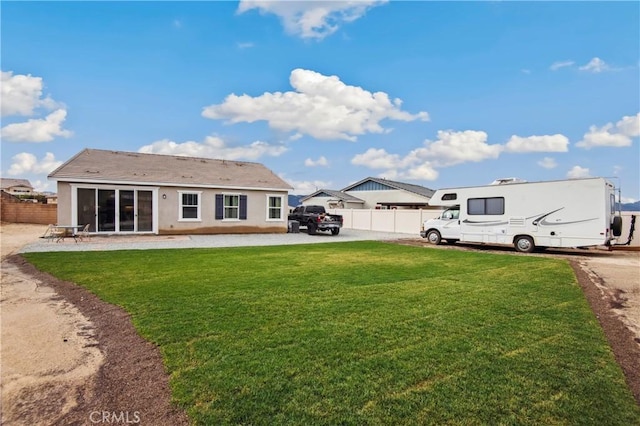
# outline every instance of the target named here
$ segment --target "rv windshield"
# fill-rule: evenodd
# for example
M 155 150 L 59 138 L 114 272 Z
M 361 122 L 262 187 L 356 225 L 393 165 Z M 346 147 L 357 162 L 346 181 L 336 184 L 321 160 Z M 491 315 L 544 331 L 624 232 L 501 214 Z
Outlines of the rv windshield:
M 456 206 L 449 209 L 445 210 L 442 214 L 440 218 L 444 220 L 457 220 L 459 217 L 459 206 Z

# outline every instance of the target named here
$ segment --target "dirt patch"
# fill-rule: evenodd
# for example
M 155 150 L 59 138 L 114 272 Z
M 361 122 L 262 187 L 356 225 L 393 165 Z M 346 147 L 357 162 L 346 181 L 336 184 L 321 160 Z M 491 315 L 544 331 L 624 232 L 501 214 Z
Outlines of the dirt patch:
M 1 306 L 2 322 L 1 368 L 2 424 L 13 425 L 61 424 L 70 425 L 105 423 L 156 425 L 178 425 L 189 424 L 186 415 L 171 404 L 168 379 L 158 348 L 142 339 L 133 328 L 129 317 L 121 308 L 104 303 L 92 294 L 72 283 L 61 281 L 37 270 L 20 256 L 13 254 L 26 243 L 32 242 L 45 232 L 46 226 L 22 224 L 1 224 L 0 229 L 2 260 Z
M 77 403 L 59 422 L 66 424 L 89 424 L 105 415 L 112 418 L 128 418 L 130 423 L 150 425 L 186 425 L 189 421 L 184 413 L 171 404 L 168 377 L 164 367 L 159 349 L 139 336 L 132 324 L 129 315 L 121 308 L 106 303 L 84 289 L 70 282 L 62 281 L 39 271 L 20 256 L 14 255 L 7 258 L 7 261 L 19 268 L 22 272 L 42 282 L 46 282 L 59 296 L 74 306 L 93 323 L 96 344 L 104 356 L 104 361 L 90 381 L 76 391 L 82 394 Z M 18 410 L 21 415 L 31 415 L 35 418 L 46 419 L 46 405 L 31 408 L 28 413 Z M 85 392 L 89 387 L 93 392 Z

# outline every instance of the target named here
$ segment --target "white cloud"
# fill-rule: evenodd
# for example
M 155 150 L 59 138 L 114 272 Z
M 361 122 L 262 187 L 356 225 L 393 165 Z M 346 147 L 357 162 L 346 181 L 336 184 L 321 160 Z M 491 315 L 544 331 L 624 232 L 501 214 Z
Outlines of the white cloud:
M 502 145 L 490 145 L 486 143 L 487 137 L 486 132 L 466 130 L 461 132 L 449 131 L 438 131 L 438 141 L 425 141 L 424 146 L 413 150 L 403 157 L 397 154 L 390 154 L 386 150 L 371 148 L 362 154 L 358 154 L 351 159 L 351 164 L 363 166 L 373 169 L 384 170 L 380 175 L 390 179 L 435 180 L 438 176 L 438 168 L 447 167 L 467 162 L 477 162 L 497 158 L 503 150 Z
M 310 70 L 296 69 L 291 72 L 290 84 L 296 91 L 267 93 L 255 98 L 245 94 L 240 96 L 233 94 L 229 95 L 222 104 L 215 104 L 204 108 L 202 115 L 207 118 L 216 119 L 227 119 L 229 123 L 267 121 L 270 127 L 279 131 L 306 134 L 318 139 L 342 139 L 355 141 L 358 135 L 369 133 L 385 133 L 390 131 L 381 126 L 380 122 L 386 119 L 403 121 L 428 120 L 430 116 L 425 112 L 411 114 L 400 109 L 402 101 L 398 99 L 391 100 L 385 92 L 372 93 L 359 87 L 346 85 L 336 76 L 326 76 Z
M 505 146 L 505 151 L 515 153 L 544 152 L 568 152 L 569 139 L 566 136 L 559 134 L 549 135 L 522 137 L 514 135 L 512 136 Z
M 34 180 L 30 181 L 35 191 L 40 192 L 51 191 L 55 192 L 55 189 L 51 181 L 43 181 L 39 179 Z
M 250 42 L 239 42 L 236 44 L 239 49 L 246 49 L 254 47 L 254 43 Z
M 488 145 L 487 140 L 488 136 L 486 132 L 469 130 L 463 131 L 456 131 L 448 130 L 446 131 L 438 131 L 438 140 L 434 141 L 425 140 L 423 148 L 419 148 L 411 152 L 409 156 L 421 159 L 429 160 L 437 167 L 446 167 L 468 162 L 480 162 L 489 159 L 497 159 L 504 147 L 498 144 Z
M 406 172 L 400 173 L 399 176 L 401 178 L 413 180 L 426 180 L 431 181 L 436 180 L 439 175 L 438 171 L 429 163 L 429 162 L 425 162 L 421 164 L 414 167 L 409 168 Z
M 576 165 L 566 174 L 569 179 L 584 178 L 590 177 L 590 171 L 588 168 L 584 168 Z
M 1 100 L 0 104 L 1 116 L 9 116 L 13 115 L 26 116 L 34 115 L 34 110 L 41 107 L 48 109 L 53 109 L 57 107 L 56 102 L 49 97 L 42 98 L 43 83 L 42 78 L 29 75 L 13 75 L 13 71 L 3 72 L 2 70 L 0 80 Z
M 321 166 L 325 167 L 328 166 L 328 162 L 326 158 L 327 157 L 321 156 L 316 160 L 310 159 L 312 158 L 307 158 L 304 163 L 306 167 L 314 167 Z
M 53 112 L 43 119 L 30 119 L 26 122 L 16 123 L 10 124 L 4 127 L 0 131 L 2 138 L 12 142 L 32 142 L 36 143 L 52 141 L 57 136 L 68 138 L 74 134 L 71 131 L 62 129 L 62 125 L 66 118 L 66 112 L 63 108 Z
M 12 163 L 8 171 L 8 174 L 13 176 L 22 175 L 29 173 L 41 174 L 43 173 L 47 174 L 51 172 L 62 164 L 62 162 L 55 160 L 55 156 L 49 152 L 39 161 L 36 156 L 30 153 L 23 152 L 12 157 Z
M 355 165 L 365 166 L 372 169 L 393 169 L 402 166 L 403 162 L 397 154 L 390 154 L 385 151 L 387 150 L 381 149 L 370 148 L 365 152 L 354 156 L 350 162 Z
M 579 67 L 579 70 L 592 73 L 599 73 L 611 70 L 611 67 L 598 57 L 593 57 L 591 61 L 583 66 Z
M 556 160 L 550 157 L 545 157 L 537 163 L 540 166 L 547 169 L 552 169 L 557 167 L 557 163 Z
M 276 15 L 280 18 L 287 33 L 303 38 L 316 39 L 321 39 L 336 32 L 342 24 L 354 21 L 365 15 L 370 8 L 386 3 L 386 0 L 331 1 L 284 1 L 262 0 L 241 0 L 236 13 L 242 13 L 256 8 L 263 14 L 270 13 Z
M 569 67 L 573 66 L 576 62 L 569 60 L 567 61 L 559 61 L 555 62 L 550 66 L 550 70 L 555 71 L 562 68 Z
M 624 116 L 621 120 L 616 123 L 616 127 L 621 133 L 626 135 L 630 137 L 635 137 L 640 136 L 640 113 L 633 116 Z
M 308 195 L 320 189 L 331 189 L 332 181 L 313 180 L 315 181 L 299 181 L 288 179 L 286 177 L 283 173 L 278 176 L 293 187 L 292 194 L 301 195 Z
M 141 147 L 137 152 L 160 154 L 210 158 L 233 160 L 244 160 L 253 161 L 258 159 L 263 156 L 268 156 L 277 157 L 287 151 L 286 147 L 282 145 L 272 145 L 266 142 L 256 141 L 248 145 L 233 147 L 227 146 L 223 140 L 217 137 L 209 136 L 201 143 L 193 141 L 178 143 L 166 139 L 154 142 L 151 144 Z
M 595 147 L 624 147 L 632 145 L 632 138 L 640 135 L 640 112 L 634 116 L 625 116 L 615 124 L 609 123 L 599 128 L 596 126 L 590 126 L 589 132 L 584 135 L 582 140 L 575 144 L 578 147 L 589 149 Z

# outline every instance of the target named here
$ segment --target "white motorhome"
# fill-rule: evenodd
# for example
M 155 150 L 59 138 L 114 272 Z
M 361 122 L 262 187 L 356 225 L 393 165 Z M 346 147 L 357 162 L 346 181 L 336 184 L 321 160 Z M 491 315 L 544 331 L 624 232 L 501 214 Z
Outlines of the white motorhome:
M 424 221 L 420 234 L 431 243 L 439 244 L 444 240 L 451 243 L 458 241 L 491 244 L 513 244 L 516 250 L 522 252 L 531 252 L 537 247 L 550 247 L 561 248 L 612 245 L 621 234 L 622 224 L 620 213 L 616 211 L 615 186 L 604 178 L 585 178 L 579 179 L 539 182 L 526 182 L 515 179 L 497 180 L 493 184 L 485 186 L 442 189 L 436 191 L 429 202 L 430 205 L 448 207 L 438 218 Z

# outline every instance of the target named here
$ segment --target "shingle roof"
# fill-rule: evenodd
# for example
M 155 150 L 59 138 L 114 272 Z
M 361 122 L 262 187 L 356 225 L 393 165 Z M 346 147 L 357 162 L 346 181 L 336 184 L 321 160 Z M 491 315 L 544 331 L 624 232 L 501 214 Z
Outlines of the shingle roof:
M 52 180 L 78 182 L 94 182 L 140 184 L 151 184 L 168 186 L 267 189 L 288 190 L 293 188 L 263 165 L 258 163 L 190 157 L 92 149 L 91 149 L 85 149 L 77 154 L 47 176 Z
M 325 189 L 321 189 L 307 196 L 302 198 L 302 200 L 306 200 L 325 193 L 330 196 L 346 202 L 355 202 L 364 203 L 364 201 L 356 197 L 346 193 L 339 191 Z
M 27 179 L 18 179 L 4 178 L 0 178 L 0 189 L 7 189 L 13 187 L 20 186 L 27 187 L 33 189 L 33 187 Z
M 388 180 L 386 179 L 372 177 L 368 177 L 347 187 L 342 189 L 342 191 L 347 191 L 351 189 L 360 185 L 365 182 L 370 181 L 376 182 L 382 185 L 385 185 L 393 188 L 400 189 L 418 194 L 429 198 L 433 195 L 435 191 L 429 188 L 423 186 Z

